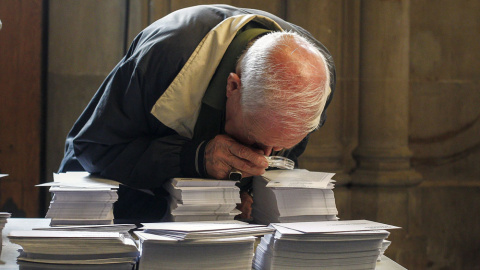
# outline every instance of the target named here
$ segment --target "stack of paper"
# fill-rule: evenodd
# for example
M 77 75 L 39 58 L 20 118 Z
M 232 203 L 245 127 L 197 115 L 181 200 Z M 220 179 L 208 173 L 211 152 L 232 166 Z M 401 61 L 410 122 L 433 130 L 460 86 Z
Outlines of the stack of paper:
M 377 261 L 381 261 L 381 259 L 385 252 L 388 247 L 390 246 L 391 242 L 392 241 L 387 240 L 383 240 L 382 245 L 380 249 L 380 253 L 377 259 Z
M 254 225 L 234 223 L 179 222 L 144 224 L 145 232 L 134 232 L 140 239 L 142 253 L 139 264 L 139 270 L 166 269 L 251 269 L 253 255 L 255 236 L 273 232 L 273 228 L 260 225 Z
M 134 240 L 127 234 L 116 232 L 67 231 L 57 231 L 33 230 L 31 231 L 12 231 L 8 236 L 11 242 L 21 246 L 20 255 L 17 259 L 21 269 L 127 269 L 131 270 L 138 260 L 139 252 Z
M 102 232 L 119 232 L 124 234 L 128 234 L 129 231 L 137 228 L 138 227 L 134 224 L 112 224 L 108 225 L 92 225 L 70 226 L 63 226 L 49 227 L 45 227 L 33 228 L 33 230 L 59 231 L 79 231 Z
M 2 235 L 3 229 L 4 228 L 6 223 L 7 223 L 7 219 L 11 216 L 11 214 L 6 212 L 0 212 L 0 238 L 1 236 L 0 243 L 0 254 L 1 254 L 3 243 L 2 244 L 3 239 Z
M 54 181 L 36 186 L 51 186 L 50 191 L 53 195 L 46 217 L 51 219 L 51 226 L 76 225 L 109 224 L 113 224 L 113 203 L 117 201 L 118 197 L 117 192 L 119 184 L 117 182 L 93 176 L 86 172 L 69 172 L 65 173 L 54 174 Z
M 193 178 L 175 178 L 170 182 L 166 183 L 165 188 L 171 195 L 170 207 L 171 221 L 204 221 L 227 220 L 233 220 L 235 216 L 241 212 L 236 209 L 236 204 L 240 203 L 239 188 L 235 186 L 236 181 L 222 180 L 199 179 Z
M 331 221 L 270 224 L 276 230 L 274 234 L 264 236 L 257 247 L 253 265 L 254 269 L 322 269 L 331 270 L 375 269 L 377 259 L 380 254 L 383 240 L 390 234 L 384 229 L 394 229 L 399 227 L 364 220 L 355 220 L 351 221 Z
M 275 170 L 267 171 L 263 176 L 257 176 L 253 178 L 253 192 L 254 202 L 252 206 L 252 215 L 256 223 L 265 225 L 277 222 L 325 221 L 334 220 L 338 220 L 337 216 L 338 212 L 336 206 L 333 190 L 334 186 L 333 173 L 313 172 L 306 170 L 297 169 L 293 170 Z

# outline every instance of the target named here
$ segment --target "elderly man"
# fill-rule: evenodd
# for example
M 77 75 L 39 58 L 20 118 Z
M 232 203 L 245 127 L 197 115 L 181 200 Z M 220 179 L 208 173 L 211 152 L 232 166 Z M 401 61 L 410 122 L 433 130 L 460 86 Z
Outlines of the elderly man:
M 239 170 L 244 177 L 263 174 L 268 165 L 265 157 L 272 154 L 285 156 L 295 161 L 304 150 L 310 133 L 322 125 L 325 120 L 325 110 L 333 94 L 335 79 L 333 62 L 328 51 L 305 30 L 263 11 L 237 8 L 225 5 L 191 7 L 177 11 L 153 23 L 136 37 L 127 53 L 106 79 L 70 132 L 67 138 L 65 156 L 59 171 L 85 170 L 123 183 L 119 191 L 119 199 L 114 208 L 116 218 L 161 219 L 165 212 L 167 195 L 161 186 L 172 177 L 195 177 L 225 179 L 232 170 Z M 248 190 L 248 181 L 240 184 L 242 191 Z M 242 208 L 248 218 L 249 203 Z M 252 202 L 244 193 L 245 202 Z M 139 189 L 151 191 L 151 196 Z

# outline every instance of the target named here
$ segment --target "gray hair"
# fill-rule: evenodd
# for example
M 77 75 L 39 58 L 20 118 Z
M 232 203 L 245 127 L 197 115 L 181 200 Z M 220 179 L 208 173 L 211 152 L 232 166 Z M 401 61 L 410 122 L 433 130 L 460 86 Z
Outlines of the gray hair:
M 248 117 L 256 128 L 262 128 L 261 121 L 269 118 L 257 117 L 263 115 L 276 120 L 276 124 L 284 126 L 289 132 L 281 136 L 293 137 L 311 132 L 318 128 L 323 110 L 330 91 L 330 74 L 328 64 L 325 57 L 318 48 L 305 38 L 294 32 L 273 32 L 261 37 L 250 46 L 238 60 L 237 71 L 241 79 L 241 105 L 244 117 Z

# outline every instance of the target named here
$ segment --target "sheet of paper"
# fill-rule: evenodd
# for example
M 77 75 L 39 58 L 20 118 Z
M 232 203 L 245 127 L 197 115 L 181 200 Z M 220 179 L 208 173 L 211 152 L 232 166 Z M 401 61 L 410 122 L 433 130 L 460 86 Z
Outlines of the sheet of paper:
M 65 173 L 54 173 L 54 182 L 50 182 L 37 185 L 35 186 L 53 186 L 72 187 L 95 188 L 113 188 L 117 189 L 119 187 L 119 183 L 115 181 L 107 179 L 96 177 L 92 175 L 87 172 L 69 172 Z
M 306 170 L 298 169 L 293 170 L 271 170 L 262 175 L 265 178 L 269 181 L 266 187 L 277 188 L 285 187 L 310 188 L 316 188 L 323 189 L 327 188 L 328 184 L 333 181 L 332 178 L 335 174 L 334 173 L 318 172 L 313 172 Z
M 149 233 L 166 236 L 178 239 L 199 239 L 222 238 L 232 238 L 248 236 L 269 234 L 273 232 L 273 228 L 262 225 L 250 224 L 218 223 L 188 222 L 165 222 L 161 223 L 145 223 L 143 228 L 145 233 Z
M 11 231 L 8 237 L 11 238 L 99 238 L 103 239 L 112 238 L 119 238 L 120 234 L 117 232 L 103 232 L 81 231 L 57 231 L 35 230 L 28 231 Z
M 92 231 L 121 232 L 125 232 L 138 227 L 134 224 L 113 224 L 109 225 L 91 225 L 69 226 L 47 227 L 42 227 L 32 228 L 32 230 L 37 230 L 60 231 Z
M 188 232 L 196 232 L 217 231 L 222 230 L 241 229 L 246 228 L 265 227 L 262 225 L 249 224 L 239 223 L 219 223 L 197 222 L 163 222 L 159 223 L 142 223 L 143 226 L 142 229 L 147 230 L 162 230 Z
M 378 230 L 397 229 L 401 227 L 365 220 L 345 220 L 343 221 L 331 221 L 309 222 L 287 223 L 278 223 L 272 224 L 273 227 L 280 231 L 284 228 L 291 230 L 297 231 L 301 233 L 317 233 L 340 232 L 358 231 L 371 230 Z
M 236 182 L 235 181 L 227 180 L 216 180 L 212 179 L 194 178 L 173 178 L 171 182 L 173 186 L 178 187 L 235 187 Z
M 0 174 L 0 178 L 8 176 L 8 174 Z

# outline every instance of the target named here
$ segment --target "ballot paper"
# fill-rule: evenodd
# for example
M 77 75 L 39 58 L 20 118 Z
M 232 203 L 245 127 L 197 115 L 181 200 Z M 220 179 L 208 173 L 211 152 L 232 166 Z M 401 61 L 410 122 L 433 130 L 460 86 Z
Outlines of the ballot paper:
M 63 264 L 55 264 L 39 263 L 35 263 L 24 261 L 16 261 L 19 266 L 18 270 L 67 270 L 65 269 L 72 270 L 131 270 L 136 268 L 130 263 L 119 263 L 99 264 L 93 265 L 95 264 L 71 264 L 67 265 Z
M 382 243 L 389 234 L 385 229 L 395 229 L 400 227 L 364 220 L 347 221 L 308 222 L 294 223 L 279 223 L 269 225 L 277 230 L 273 234 L 265 235 L 257 247 L 253 265 L 253 269 L 345 269 L 375 269 L 377 259 L 381 253 Z
M 113 180 L 102 178 L 83 171 L 78 172 L 55 173 L 53 174 L 54 182 L 49 182 L 35 185 L 39 187 L 46 186 L 58 186 L 67 187 L 90 188 L 101 188 L 118 189 L 119 183 Z
M 240 237 L 262 235 L 273 232 L 273 228 L 262 225 L 241 223 L 219 223 L 197 222 L 165 222 L 161 223 L 142 223 L 144 232 L 158 235 L 167 236 L 174 239 L 181 240 L 216 239 L 214 238 Z
M 287 223 L 283 223 L 271 224 L 279 233 L 282 233 L 284 229 L 288 229 L 288 234 L 304 234 L 308 233 L 311 236 L 318 233 L 348 232 L 357 231 L 383 230 L 390 229 L 398 229 L 399 227 L 395 226 L 367 220 L 348 220 L 344 221 L 324 222 L 309 222 Z M 296 231 L 297 233 L 292 232 Z
M 251 269 L 254 247 L 255 237 L 224 238 L 204 240 L 188 241 L 180 241 L 166 236 L 162 236 L 141 232 L 134 232 L 140 240 L 142 253 L 139 263 L 139 270 L 151 270 L 160 269 L 164 270 L 191 269 L 201 270 L 202 269 L 214 270 L 233 269 Z
M 332 182 L 332 178 L 335 174 L 334 173 L 318 172 L 309 171 L 304 169 L 295 169 L 293 170 L 270 170 L 265 172 L 262 176 L 268 180 L 267 187 L 274 188 L 272 187 L 287 188 L 314 188 L 325 189 L 329 187 Z
M 36 186 L 49 186 L 52 197 L 49 208 L 46 215 L 47 218 L 51 218 L 51 226 L 82 225 L 101 225 L 112 224 L 114 219 L 113 210 L 113 205 L 118 199 L 117 191 L 119 186 L 118 182 L 109 179 L 105 179 L 92 175 L 87 172 L 69 172 L 54 174 L 54 182 L 45 183 Z
M 253 192 L 254 202 L 252 206 L 252 215 L 256 223 L 267 225 L 271 223 L 280 222 L 323 221 L 331 221 L 338 220 L 337 216 L 338 212 L 336 207 L 333 189 L 335 180 L 332 180 L 333 173 L 327 173 L 313 172 L 295 169 L 287 171 L 269 171 L 265 174 L 261 176 L 255 176 L 253 179 Z M 314 181 L 318 178 L 318 182 Z
M 275 230 L 270 227 L 235 222 L 229 223 L 189 222 L 173 222 L 169 223 L 144 223 L 143 232 L 134 231 L 140 240 L 142 253 L 139 264 L 139 269 L 219 269 L 251 269 L 254 249 L 255 235 L 262 235 L 266 233 L 271 233 Z
M 387 240 L 383 240 L 382 245 L 380 249 L 380 253 L 377 259 L 377 261 L 381 261 L 382 260 L 382 256 L 383 256 L 387 248 L 390 246 L 391 242 L 392 241 Z
M 218 202 L 223 203 L 236 202 L 240 202 L 239 195 L 239 189 L 236 187 L 232 188 L 228 187 L 183 187 L 175 188 L 169 188 L 168 191 L 172 197 L 184 203 L 189 202 L 202 202 L 209 203 Z
M 116 232 L 69 231 L 60 231 L 32 230 L 30 231 L 12 231 L 8 236 L 10 241 L 21 246 L 20 254 L 17 259 L 20 265 L 34 269 L 42 264 L 44 268 L 42 269 L 47 269 L 54 265 L 68 269 L 73 265 L 80 265 L 91 266 L 79 269 L 111 269 L 113 265 L 118 266 L 118 269 L 131 269 L 137 261 L 139 256 L 139 251 L 134 239 L 127 234 Z
M 172 185 L 176 187 L 235 187 L 236 181 L 224 180 L 205 179 L 201 178 L 173 178 L 171 181 Z
M 239 188 L 235 186 L 236 181 L 203 179 L 199 178 L 174 178 L 163 186 L 170 193 L 170 221 L 205 221 L 228 220 L 233 220 L 236 215 L 241 214 L 236 208 L 237 203 L 240 203 Z
M 31 229 L 33 230 L 38 230 L 59 231 L 82 231 L 105 232 L 116 232 L 127 233 L 131 230 L 135 229 L 138 227 L 134 224 L 112 224 L 108 225 L 90 225 L 72 226 L 68 226 L 46 227 L 39 227 Z
M 7 224 L 7 219 L 11 217 L 11 213 L 5 212 L 0 212 L 0 246 L 0 254 L 1 254 L 3 243 L 3 227 L 4 229 L 6 222 Z

